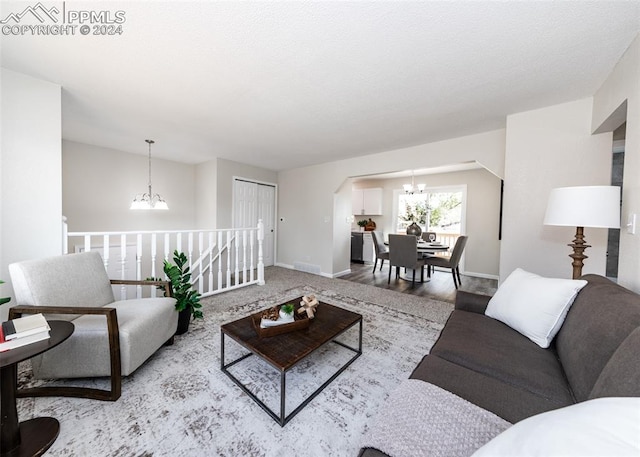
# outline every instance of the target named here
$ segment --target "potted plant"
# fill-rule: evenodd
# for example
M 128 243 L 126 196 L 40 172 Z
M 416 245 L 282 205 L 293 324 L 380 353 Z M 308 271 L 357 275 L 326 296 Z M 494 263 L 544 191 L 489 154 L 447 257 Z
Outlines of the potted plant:
M 366 226 L 368 222 L 366 219 L 364 219 L 357 222 L 357 223 L 360 228 L 360 231 L 364 231 Z
M 173 258 L 175 265 L 166 260 L 164 262 L 164 271 L 171 283 L 173 291 L 173 296 L 176 300 L 175 308 L 179 313 L 178 327 L 176 333 L 178 335 L 187 332 L 191 319 L 203 319 L 203 314 L 201 310 L 200 295 L 193 287 L 191 283 L 191 274 L 186 255 L 175 250 Z
M 293 304 L 292 303 L 288 303 L 286 304 L 281 306 L 279 311 L 279 315 L 282 320 L 289 321 L 293 321 L 294 319 L 294 312 L 295 308 Z
M 3 297 L 5 298 L 0 298 L 0 305 L 4 304 L 10 301 L 11 299 L 8 297 Z M 4 281 L 0 280 L 0 284 L 4 284 Z

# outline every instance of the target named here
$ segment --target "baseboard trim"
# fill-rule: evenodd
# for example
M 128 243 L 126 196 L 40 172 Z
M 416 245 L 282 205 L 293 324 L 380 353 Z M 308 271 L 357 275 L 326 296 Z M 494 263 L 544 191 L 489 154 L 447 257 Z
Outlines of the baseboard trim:
M 466 276 L 475 277 L 486 279 L 499 280 L 499 276 L 482 273 L 466 271 L 461 271 L 461 274 Z M 328 278 L 333 279 L 350 274 L 352 269 L 347 269 L 333 274 L 321 272 L 317 275 Z M 299 271 L 292 265 L 279 262 L 275 262 L 274 266 L 280 267 L 292 270 Z M 442 269 L 436 267 L 436 270 L 446 272 L 450 272 L 450 269 Z M 317 273 L 308 272 L 306 273 L 313 274 Z
M 460 273 L 461 275 L 480 278 L 485 279 L 499 280 L 499 276 L 497 275 L 493 275 L 482 273 L 481 273 L 466 271 L 461 270 Z M 450 274 L 451 270 L 450 269 L 437 267 L 435 269 L 438 271 L 445 272 L 449 272 Z
M 467 276 L 482 278 L 485 279 L 499 280 L 499 276 L 497 275 L 491 275 L 482 273 L 472 272 L 465 271 L 460 273 Z
M 347 269 L 329 276 L 330 277 L 335 279 L 336 278 L 347 275 L 351 273 L 351 269 Z
M 343 271 L 333 274 L 321 272 L 319 274 L 311 272 L 302 271 L 303 272 L 311 274 L 315 274 L 319 276 L 324 277 L 331 279 L 334 279 L 351 273 L 352 270 L 348 269 Z M 302 270 L 297 270 L 293 265 L 277 262 L 273 265 L 275 266 L 284 268 L 297 271 L 301 271 Z

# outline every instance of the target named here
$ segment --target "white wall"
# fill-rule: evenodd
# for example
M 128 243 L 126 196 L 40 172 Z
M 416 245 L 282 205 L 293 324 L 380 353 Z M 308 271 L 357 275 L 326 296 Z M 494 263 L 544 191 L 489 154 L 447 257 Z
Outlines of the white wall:
M 212 160 L 196 165 L 196 175 L 195 179 L 196 191 L 196 228 L 203 229 L 213 229 L 217 227 L 217 159 Z
M 610 177 L 612 157 L 612 134 L 591 135 L 592 98 L 577 101 L 512 115 L 507 117 L 503 222 L 503 237 L 500 261 L 500 276 L 502 280 L 517 267 L 546 276 L 568 278 L 572 276 L 571 259 L 567 256 L 573 251 L 566 245 L 574 239 L 575 228 L 542 225 L 549 193 L 555 187 L 610 184 Z M 583 273 L 605 274 L 607 229 L 585 229 L 585 238 L 592 247 L 587 249 Z
M 499 271 L 500 245 L 499 239 L 500 179 L 493 174 L 484 169 L 473 170 L 420 176 L 415 175 L 415 183 L 425 183 L 427 187 L 466 186 L 467 190 L 466 221 L 465 234 L 469 236 L 469 240 L 465 250 L 464 273 L 484 277 L 497 278 Z M 392 217 L 394 202 L 394 190 L 402 189 L 402 184 L 409 182 L 406 178 L 368 180 L 355 183 L 353 188 L 364 188 L 379 187 L 383 188 L 383 216 L 370 216 L 376 224 L 378 230 L 386 234 L 395 232 L 395 225 Z
M 349 177 L 478 161 L 498 176 L 502 176 L 504 151 L 505 132 L 503 129 L 427 144 L 307 167 L 283 171 L 278 174 L 279 192 L 279 216 L 285 218 L 285 222 L 278 222 L 278 263 L 290 266 L 297 261 L 319 266 L 323 274 L 332 276 L 348 270 L 350 265 L 351 189 L 343 186 Z
M 0 163 L 0 278 L 9 282 L 8 265 L 13 262 L 60 254 L 62 250 L 62 238 L 61 115 L 61 86 L 7 70 L 1 69 L 1 83 L 2 133 Z M 7 320 L 8 308 L 14 302 L 3 306 L 0 312 L 0 320 Z M 11 296 L 10 284 L 4 284 L 0 296 Z
M 217 228 L 228 228 L 232 227 L 233 221 L 232 217 L 233 195 L 233 177 L 241 177 L 259 182 L 274 184 L 278 184 L 278 176 L 276 172 L 253 166 L 223 159 L 217 159 Z
M 622 285 L 640 293 L 640 104 L 640 37 L 637 37 L 628 49 L 604 83 L 594 96 L 594 104 L 592 120 L 592 130 L 610 131 L 615 129 L 625 119 L 627 123 L 625 147 L 625 153 L 622 202 L 622 225 L 626 223 L 628 215 L 632 213 L 637 214 L 639 226 L 635 235 L 629 234 L 623 226 L 620 235 L 620 246 L 618 272 L 618 282 Z M 626 101 L 627 106 L 626 113 L 626 119 L 615 118 L 619 107 Z
M 128 208 L 135 195 L 146 191 L 148 180 L 148 158 L 146 154 L 135 154 L 64 140 L 62 150 L 62 165 L 63 213 L 67 218 L 69 231 L 104 231 L 192 229 L 196 227 L 195 202 L 196 194 L 195 187 L 196 167 L 192 165 L 152 158 L 152 175 L 153 193 L 159 193 L 167 202 L 170 211 L 133 211 Z M 140 151 L 145 152 L 147 145 L 141 139 Z

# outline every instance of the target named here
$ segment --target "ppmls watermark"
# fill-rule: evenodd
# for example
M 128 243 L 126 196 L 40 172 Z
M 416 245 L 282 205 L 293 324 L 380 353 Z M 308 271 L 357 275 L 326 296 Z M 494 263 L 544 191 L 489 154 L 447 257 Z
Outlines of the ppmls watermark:
M 28 6 L 21 11 L 13 12 L 0 20 L 2 35 L 22 36 L 27 35 L 45 35 L 60 36 L 83 35 L 121 35 L 126 18 L 125 11 L 93 10 L 77 10 L 67 8 L 67 2 L 62 2 L 60 7 L 54 6 L 47 8 L 39 1 L 37 4 Z

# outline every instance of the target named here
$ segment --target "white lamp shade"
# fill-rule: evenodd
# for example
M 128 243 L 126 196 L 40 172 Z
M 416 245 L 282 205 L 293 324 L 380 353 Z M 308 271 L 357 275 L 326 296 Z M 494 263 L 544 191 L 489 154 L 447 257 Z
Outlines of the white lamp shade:
M 550 194 L 544 221 L 544 225 L 603 228 L 620 228 L 620 188 L 616 186 L 581 186 L 579 187 L 567 187 L 553 189 Z
M 131 204 L 130 209 L 133 210 L 148 209 L 148 204 L 144 202 L 138 200 L 134 200 Z
M 158 200 L 154 206 L 154 209 L 159 210 L 167 210 L 169 209 L 167 203 L 163 200 Z

